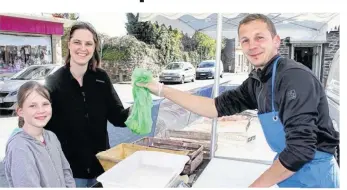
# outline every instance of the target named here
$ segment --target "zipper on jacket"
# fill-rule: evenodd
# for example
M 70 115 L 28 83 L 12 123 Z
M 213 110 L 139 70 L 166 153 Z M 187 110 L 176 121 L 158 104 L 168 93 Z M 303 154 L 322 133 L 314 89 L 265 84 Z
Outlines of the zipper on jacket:
M 84 91 L 82 91 L 82 93 L 84 104 L 86 102 L 85 95 Z
M 89 116 L 87 107 L 86 100 L 85 92 L 84 92 L 82 88 L 81 91 L 82 89 L 81 93 L 83 97 L 85 112 L 85 117 L 87 120 L 88 123 L 89 121 Z M 89 166 L 87 169 L 87 173 L 90 174 L 91 172 Z
M 257 100 L 258 108 L 259 113 L 261 111 L 259 97 L 260 99 L 260 96 L 263 90 L 263 85 L 260 81 L 260 84 L 261 88 L 259 93 L 258 96 Z
M 263 84 L 260 79 L 256 77 L 253 75 L 251 75 L 252 78 L 258 81 L 261 87 L 259 88 L 261 88 L 257 98 L 258 112 L 261 112 L 260 101 L 259 103 L 260 96 L 262 92 L 264 87 Z
M 85 109 L 86 107 L 86 100 L 85 93 L 83 90 L 82 93 Z M 89 116 L 87 111 L 86 109 L 85 117 L 88 118 Z
M 45 149 L 47 152 L 50 159 L 52 165 L 54 169 L 54 170 L 58 177 L 58 180 L 61 184 L 61 180 L 58 173 L 56 169 L 53 161 L 51 157 L 50 152 L 47 146 L 48 145 L 45 145 Z

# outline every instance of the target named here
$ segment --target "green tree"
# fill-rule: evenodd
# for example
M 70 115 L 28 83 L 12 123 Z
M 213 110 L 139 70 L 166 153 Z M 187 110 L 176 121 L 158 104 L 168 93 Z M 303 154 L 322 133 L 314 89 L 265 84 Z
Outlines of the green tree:
M 127 31 L 129 35 L 133 35 L 136 37 L 134 34 L 137 34 L 138 32 L 139 23 L 138 20 L 139 15 L 138 13 L 135 15 L 131 13 L 127 13 L 126 16 L 128 21 L 125 25 Z
M 64 33 L 61 39 L 62 47 L 62 56 L 64 60 L 67 55 L 68 49 L 69 32 L 71 29 L 71 27 L 68 27 L 64 28 Z M 68 19 L 73 20 L 77 20 L 79 17 L 80 16 L 76 13 L 53 13 L 52 15 L 56 17 L 59 17 Z
M 52 16 L 57 18 L 61 18 L 73 20 L 77 20 L 79 18 L 79 14 L 77 13 L 52 13 Z
M 181 43 L 181 38 L 184 36 L 177 30 L 172 28 L 171 26 L 167 27 L 164 25 L 159 26 L 157 22 L 156 23 L 146 22 L 139 22 L 139 14 L 127 13 L 127 17 L 128 21 L 126 24 L 126 28 L 129 35 L 133 35 L 139 40 L 146 43 L 146 44 L 153 45 L 159 50 L 158 54 L 161 65 L 165 65 L 170 62 L 174 61 L 178 61 L 182 60 L 182 53 L 183 47 Z
M 183 35 L 183 33 L 181 33 L 182 37 L 181 39 L 181 43 L 183 47 L 183 51 L 189 52 L 191 51 L 195 51 L 197 46 L 196 41 L 192 38 L 188 36 L 188 34 Z
M 173 61 L 189 61 L 196 64 L 202 60 L 207 59 L 215 59 L 216 41 L 207 35 L 201 32 L 197 32 L 190 38 L 186 33 L 185 35 L 181 32 L 176 29 L 174 29 L 170 26 L 160 25 L 156 22 L 157 23 L 145 22 L 139 22 L 139 14 L 126 13 L 128 22 L 126 24 L 126 29 L 129 35 L 133 36 L 137 39 L 150 45 L 154 45 L 155 48 L 158 49 L 158 55 L 161 65 L 165 65 Z M 224 48 L 226 40 L 223 38 L 222 48 Z
M 68 51 L 68 44 L 69 32 L 71 28 L 72 27 L 67 27 L 65 28 L 64 29 L 64 33 L 61 39 L 62 55 L 63 59 L 65 59 L 67 55 Z
M 196 48 L 195 48 L 197 52 L 200 56 L 200 61 L 202 60 L 209 59 L 213 59 L 215 55 L 216 49 L 216 41 L 207 35 L 205 34 L 200 32 L 196 32 L 193 36 L 193 40 L 195 40 L 196 46 Z

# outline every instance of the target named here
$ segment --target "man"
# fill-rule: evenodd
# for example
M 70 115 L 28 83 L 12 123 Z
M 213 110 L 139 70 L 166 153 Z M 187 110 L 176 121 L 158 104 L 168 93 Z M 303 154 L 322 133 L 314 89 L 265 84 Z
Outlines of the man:
M 192 95 L 174 89 L 155 82 L 137 85 L 147 87 L 152 93 L 162 96 L 195 113 L 212 118 L 236 114 L 248 109 L 258 109 L 259 118 L 266 138 L 269 145 L 277 154 L 271 167 L 262 174 L 250 187 L 270 187 L 276 184 L 280 187 L 339 187 L 339 169 L 334 154 L 339 143 L 339 133 L 334 130 L 332 122 L 329 116 L 328 104 L 324 90 L 318 79 L 314 75 L 306 66 L 291 59 L 280 57 L 278 51 L 280 44 L 280 39 L 271 20 L 262 14 L 249 14 L 239 24 L 238 33 L 243 52 L 256 69 L 248 77 L 237 89 L 226 92 L 214 99 Z

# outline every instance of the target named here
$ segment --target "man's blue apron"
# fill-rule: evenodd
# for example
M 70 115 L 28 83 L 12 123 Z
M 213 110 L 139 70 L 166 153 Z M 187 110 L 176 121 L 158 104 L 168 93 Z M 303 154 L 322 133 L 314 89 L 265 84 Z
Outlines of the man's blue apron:
M 280 187 L 314 187 L 318 188 L 319 187 L 332 188 L 340 186 L 339 179 L 339 168 L 335 159 L 333 155 L 331 154 L 319 151 L 316 151 L 314 158 L 312 161 L 306 164 L 298 171 L 290 177 L 276 185 Z M 272 72 L 272 99 L 271 97 L 272 105 L 272 112 L 262 114 L 258 114 L 259 119 L 267 141 L 272 150 L 277 153 L 275 160 L 286 146 L 284 127 L 280 120 L 278 115 L 278 111 L 275 111 L 274 101 L 275 97 L 274 88 L 276 72 L 277 64 L 280 57 L 275 60 Z

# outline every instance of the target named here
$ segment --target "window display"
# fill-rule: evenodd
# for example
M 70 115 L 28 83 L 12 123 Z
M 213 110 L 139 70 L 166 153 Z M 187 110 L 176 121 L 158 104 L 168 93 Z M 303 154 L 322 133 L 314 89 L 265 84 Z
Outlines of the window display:
M 14 35 L 0 34 L 0 73 L 15 73 L 19 71 L 28 66 L 33 65 L 52 64 L 51 41 L 51 37 L 47 36 L 48 37 L 34 36 L 18 36 Z

